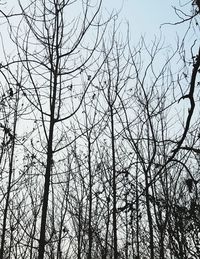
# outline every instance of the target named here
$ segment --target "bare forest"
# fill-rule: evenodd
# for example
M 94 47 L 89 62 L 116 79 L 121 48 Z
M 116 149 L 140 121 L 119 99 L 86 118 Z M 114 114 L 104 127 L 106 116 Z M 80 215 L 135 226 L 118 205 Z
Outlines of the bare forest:
M 200 30 L 200 0 L 178 1 L 170 10 L 176 14 L 177 20 L 173 25 L 169 20 L 162 26 L 186 28 L 183 36 L 177 35 L 177 43 L 173 46 L 165 46 L 163 39 L 158 36 L 152 43 L 142 36 L 137 45 L 131 41 L 131 26 L 121 26 L 120 12 L 106 12 L 103 0 L 21 0 L 16 1 L 0 1 L 0 178 L 0 259 L 200 259 L 200 92 L 200 48 L 198 34 Z

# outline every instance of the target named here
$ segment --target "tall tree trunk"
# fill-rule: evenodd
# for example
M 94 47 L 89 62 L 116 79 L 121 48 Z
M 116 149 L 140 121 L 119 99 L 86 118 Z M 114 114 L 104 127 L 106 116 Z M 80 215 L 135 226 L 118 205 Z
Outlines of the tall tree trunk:
M 56 68 L 54 73 L 54 77 L 53 94 L 51 101 L 51 113 L 49 129 L 49 134 L 48 141 L 47 146 L 48 144 L 47 153 L 46 168 L 45 175 L 45 179 L 43 197 L 42 213 L 41 222 L 40 234 L 39 245 L 38 259 L 42 259 L 44 258 L 45 246 L 46 241 L 45 238 L 46 225 L 47 215 L 48 206 L 49 192 L 50 182 L 51 172 L 53 160 L 53 152 L 52 148 L 53 144 L 53 136 L 55 121 L 54 117 L 55 111 L 56 94 L 57 88 L 57 72 L 56 72 L 58 68 L 58 59 L 57 62 Z
M 135 165 L 137 166 L 136 171 L 136 216 L 137 214 L 136 219 L 136 250 L 137 258 L 139 259 L 140 257 L 140 245 L 139 236 L 140 232 L 139 227 L 140 216 L 139 211 L 139 200 L 138 185 L 138 171 L 139 173 L 138 167 L 138 163 Z
M 3 221 L 2 231 L 1 240 L 0 259 L 4 259 L 5 257 L 4 253 L 5 241 L 6 230 L 8 211 L 10 199 L 11 188 L 13 172 L 14 153 L 15 151 L 15 140 L 17 121 L 18 97 L 18 93 L 17 93 L 15 109 L 14 115 L 13 130 L 13 135 L 9 136 L 11 139 L 11 153 L 9 163 L 9 173 L 7 189 L 6 196 L 6 201 L 4 210 Z
M 112 182 L 113 200 L 113 232 L 114 250 L 114 259 L 117 259 L 118 257 L 118 246 L 117 241 L 118 243 L 117 236 L 117 224 L 116 215 L 117 211 L 116 204 L 117 201 L 116 196 L 116 170 L 115 153 L 115 144 L 114 127 L 114 120 L 113 107 L 111 103 L 110 107 L 111 125 L 111 132 L 112 150 Z
M 92 259 L 92 243 L 93 239 L 92 232 L 92 187 L 93 181 L 92 177 L 91 160 L 91 143 L 89 138 L 88 140 L 88 162 L 89 178 L 89 220 L 88 225 L 89 223 L 88 238 L 89 242 L 88 255 L 88 259 Z
M 154 245 L 153 228 L 153 223 L 150 207 L 149 193 L 149 189 L 148 187 L 149 185 L 148 180 L 148 176 L 146 171 L 145 174 L 145 179 L 146 189 L 145 193 L 146 197 L 146 203 L 147 213 L 149 229 L 149 234 L 150 238 L 149 236 L 150 248 L 150 259 L 154 259 Z
M 39 252 L 38 259 L 42 259 L 44 258 L 45 246 L 46 241 L 45 238 L 46 223 L 48 206 L 49 193 L 50 181 L 51 171 L 53 156 L 52 151 L 53 133 L 54 123 L 52 118 L 52 121 L 50 122 L 49 137 L 48 142 L 47 161 L 45 176 L 45 180 L 43 196 L 42 216 L 41 221 L 40 235 L 39 244 Z

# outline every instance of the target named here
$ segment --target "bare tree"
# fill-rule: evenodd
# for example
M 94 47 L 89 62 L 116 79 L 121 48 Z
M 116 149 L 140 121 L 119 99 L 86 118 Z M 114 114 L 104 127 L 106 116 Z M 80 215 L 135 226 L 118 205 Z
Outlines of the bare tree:
M 16 44 L 18 57 L 23 70 L 22 80 L 19 86 L 29 102 L 32 115 L 30 119 L 35 122 L 37 129 L 37 136 L 40 140 L 32 138 L 31 143 L 32 148 L 37 152 L 36 157 L 41 156 L 40 161 L 44 166 L 41 178 L 41 184 L 43 181 L 44 186 L 42 198 L 42 205 L 39 244 L 38 258 L 44 258 L 45 251 L 45 247 L 51 240 L 51 233 L 48 240 L 46 234 L 50 192 L 50 186 L 53 192 L 54 181 L 53 172 L 57 162 L 59 155 L 66 147 L 66 142 L 63 144 L 62 139 L 67 137 L 67 121 L 77 113 L 83 101 L 84 97 L 101 66 L 90 68 L 100 57 L 98 50 L 106 29 L 107 24 L 111 17 L 105 20 L 101 23 L 100 12 L 102 1 L 97 2 L 92 9 L 90 1 L 76 1 L 72 2 L 63 0 L 54 2 L 32 1 L 25 6 L 20 0 L 19 4 L 21 11 L 21 20 L 16 30 L 10 32 L 11 37 Z M 77 18 L 67 16 L 67 12 L 74 10 L 72 6 L 76 6 L 81 16 L 77 12 Z M 96 35 L 93 39 L 88 42 L 86 36 L 88 33 Z M 10 20 L 10 29 L 15 28 Z M 87 82 L 80 87 L 83 81 Z M 63 127 L 63 132 L 59 130 Z M 67 144 L 70 145 L 73 141 Z
M 187 15 L 180 9 L 174 8 L 180 20 L 176 25 L 189 22 L 188 31 L 183 40 L 173 51 L 166 50 L 158 38 L 150 45 L 142 38 L 137 47 L 133 48 L 129 36 L 117 33 L 117 25 L 116 16 L 103 17 L 102 1 L 67 1 L 63 0 L 49 1 L 35 0 L 28 3 L 18 2 L 20 11 L 16 14 L 6 15 L 1 11 L 6 22 L 13 49 L 10 59 L 4 48 L 5 59 L 0 68 L 1 77 L 0 104 L 0 161 L 2 182 L 0 186 L 1 241 L 0 258 L 53 258 L 60 259 L 72 257 L 89 259 L 94 258 L 109 259 L 130 258 L 198 258 L 200 253 L 198 240 L 199 225 L 199 146 L 199 114 L 196 108 L 199 100 L 198 77 L 200 62 L 199 52 L 196 38 L 188 53 L 185 49 L 185 41 L 190 33 L 191 28 L 198 32 L 199 1 L 193 1 L 191 14 Z

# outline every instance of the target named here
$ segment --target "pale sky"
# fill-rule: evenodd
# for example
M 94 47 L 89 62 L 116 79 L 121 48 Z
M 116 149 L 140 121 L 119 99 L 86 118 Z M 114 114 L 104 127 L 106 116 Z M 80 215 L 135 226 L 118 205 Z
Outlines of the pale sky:
M 121 19 L 125 19 L 129 21 L 131 34 L 132 36 L 132 40 L 137 41 L 141 35 L 145 36 L 146 40 L 148 41 L 153 39 L 156 34 L 157 36 L 160 32 L 160 25 L 164 23 L 179 21 L 172 7 L 173 5 L 178 7 L 179 1 L 177 0 L 117 0 L 109 0 L 108 9 L 112 9 L 114 8 L 118 10 L 123 2 L 123 7 L 120 16 Z M 183 24 L 179 26 L 174 26 L 166 25 L 162 27 L 162 33 L 167 43 L 173 44 L 176 40 L 176 32 L 181 36 L 185 31 L 185 27 Z
M 172 6 L 176 6 L 178 7 L 180 0 L 107 0 L 103 0 L 103 5 L 110 13 L 113 9 L 118 10 L 122 8 L 121 12 L 118 19 L 125 21 L 126 19 L 130 25 L 130 31 L 132 36 L 132 40 L 137 41 L 141 35 L 146 37 L 146 41 L 153 39 L 154 36 L 160 34 L 160 30 L 159 28 L 162 23 L 177 21 L 178 19 L 173 10 Z M 170 40 L 175 39 L 176 31 L 179 33 L 185 31 L 183 25 L 179 26 L 180 27 L 174 26 L 168 26 L 170 25 L 162 27 L 162 32 L 167 41 Z M 9 2 L 9 0 L 6 2 L 13 7 L 15 1 L 17 6 L 17 0 Z M 28 3 L 28 0 L 21 0 L 22 3 Z M 181 0 L 183 2 L 188 0 Z
M 178 21 L 178 18 L 174 12 L 172 6 L 178 6 L 180 0 L 118 0 L 103 0 L 103 5 L 110 13 L 113 9 L 117 10 L 121 9 L 119 19 L 122 23 L 123 28 L 126 29 L 125 25 L 128 20 L 129 25 L 131 37 L 131 41 L 133 45 L 137 45 L 141 35 L 145 37 L 145 41 L 149 43 L 154 40 L 155 36 L 159 37 L 159 36 L 162 31 L 162 37 L 165 41 L 166 46 L 168 45 L 175 46 L 177 39 L 177 33 L 181 39 L 184 33 L 185 33 L 186 29 L 185 25 L 183 24 L 179 26 L 165 25 L 160 30 L 160 25 L 164 23 Z M 15 5 L 13 1 L 7 1 L 8 5 L 5 6 L 6 9 L 9 5 L 13 6 L 17 6 L 17 0 Z M 21 2 L 28 3 L 28 0 L 21 0 Z M 188 0 L 181 0 L 182 2 Z

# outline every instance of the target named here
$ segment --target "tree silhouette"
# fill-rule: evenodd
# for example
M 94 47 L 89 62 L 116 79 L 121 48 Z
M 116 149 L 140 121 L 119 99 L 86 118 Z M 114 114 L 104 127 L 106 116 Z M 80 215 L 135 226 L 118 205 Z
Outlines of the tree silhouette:
M 199 154 L 199 69 L 200 63 L 198 43 L 198 33 L 199 5 L 198 1 L 190 1 L 183 7 L 174 7 L 178 20 L 174 26 L 188 25 L 186 34 L 179 41 L 172 52 L 158 37 L 150 44 L 143 36 L 135 47 L 131 40 L 130 26 L 126 32 L 117 19 L 118 13 L 106 14 L 102 1 L 80 0 L 70 1 L 62 0 L 50 1 L 34 0 L 29 2 L 19 1 L 17 10 L 4 12 L 6 8 L 1 10 L 1 27 L 7 35 L 1 38 L 3 55 L 0 66 L 0 195 L 0 258 L 60 259 L 69 258 L 87 259 L 152 258 L 199 258 L 200 253 L 198 237 L 200 225 L 199 216 L 199 178 L 198 173 L 200 165 Z M 188 36 L 194 40 L 188 49 Z

